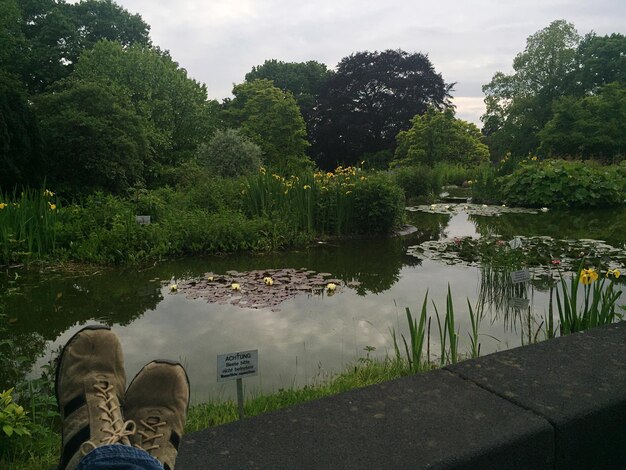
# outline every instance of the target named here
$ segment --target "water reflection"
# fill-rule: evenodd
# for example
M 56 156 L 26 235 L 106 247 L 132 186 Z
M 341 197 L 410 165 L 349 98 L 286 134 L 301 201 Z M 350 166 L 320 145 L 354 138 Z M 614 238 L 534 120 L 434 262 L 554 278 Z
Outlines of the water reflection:
M 475 305 L 480 293 L 489 286 L 479 268 L 422 260 L 406 255 L 406 248 L 426 240 L 497 231 L 502 234 L 529 235 L 540 226 L 520 214 L 489 219 L 459 215 L 413 213 L 408 216 L 419 232 L 405 238 L 347 240 L 295 252 L 266 255 L 193 258 L 164 262 L 139 269 L 104 269 L 81 275 L 52 275 L 48 273 L 19 272 L 11 271 L 0 277 L 0 292 L 11 292 L 2 299 L 7 315 L 13 322 L 9 329 L 20 354 L 28 358 L 16 375 L 35 364 L 34 375 L 50 353 L 64 343 L 85 324 L 96 322 L 113 326 L 123 345 L 129 379 L 147 362 L 158 357 L 178 359 L 186 365 L 192 382 L 192 398 L 195 402 L 234 395 L 234 385 L 216 383 L 216 354 L 249 349 L 260 349 L 260 375 L 245 381 L 247 389 L 272 390 L 293 385 L 302 386 L 331 371 L 335 372 L 364 355 L 363 347 L 372 346 L 377 350 L 371 355 L 381 357 L 392 351 L 390 327 L 406 335 L 404 308 L 408 306 L 417 312 L 427 291 L 440 308 L 445 308 L 447 285 L 451 286 L 457 314 L 461 353 L 469 350 L 467 298 Z M 170 280 L 198 277 L 209 271 L 218 273 L 281 268 L 301 268 L 330 273 L 344 282 L 359 281 L 359 285 L 332 296 L 302 294 L 281 304 L 278 311 L 214 304 L 170 294 L 167 287 Z M 483 311 L 480 340 L 483 354 L 525 343 L 535 332 L 539 319 L 530 319 L 513 310 L 505 314 L 495 303 L 502 293 L 493 284 L 483 297 L 496 307 Z M 527 295 L 532 309 L 542 314 L 548 302 L 542 286 L 536 286 Z M 561 219 L 561 238 L 575 236 L 566 232 L 572 225 L 570 219 Z M 0 373 L 4 378 L 15 369 L 3 364 Z M 431 350 L 438 350 L 434 330 L 431 335 Z M 624 229 L 620 243 L 626 238 Z

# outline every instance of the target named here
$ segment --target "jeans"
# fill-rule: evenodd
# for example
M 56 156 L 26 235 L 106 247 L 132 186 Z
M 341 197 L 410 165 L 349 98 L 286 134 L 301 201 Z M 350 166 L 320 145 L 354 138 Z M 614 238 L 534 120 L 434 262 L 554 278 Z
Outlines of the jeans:
M 99 447 L 90 452 L 82 458 L 76 468 L 76 470 L 163 470 L 161 463 L 145 451 L 141 449 L 125 445 L 117 444 L 112 444 Z

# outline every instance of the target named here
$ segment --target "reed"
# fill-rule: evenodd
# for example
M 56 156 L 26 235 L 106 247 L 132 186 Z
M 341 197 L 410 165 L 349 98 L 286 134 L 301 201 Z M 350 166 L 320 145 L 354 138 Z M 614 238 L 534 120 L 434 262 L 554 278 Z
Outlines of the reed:
M 56 248 L 56 227 L 57 215 L 60 208 L 59 202 L 53 193 L 46 189 L 37 190 L 33 189 L 25 189 L 18 194 L 16 190 L 11 195 L 0 192 L 0 262 L 6 264 L 17 261 L 33 259 L 39 259 L 54 252 Z

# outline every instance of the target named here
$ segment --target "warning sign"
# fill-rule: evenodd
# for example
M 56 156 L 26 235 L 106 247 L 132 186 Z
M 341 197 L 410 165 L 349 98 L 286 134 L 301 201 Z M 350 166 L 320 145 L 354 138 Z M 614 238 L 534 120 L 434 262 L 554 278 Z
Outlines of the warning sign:
M 219 355 L 217 357 L 217 381 L 221 382 L 258 375 L 258 350 L 251 350 Z

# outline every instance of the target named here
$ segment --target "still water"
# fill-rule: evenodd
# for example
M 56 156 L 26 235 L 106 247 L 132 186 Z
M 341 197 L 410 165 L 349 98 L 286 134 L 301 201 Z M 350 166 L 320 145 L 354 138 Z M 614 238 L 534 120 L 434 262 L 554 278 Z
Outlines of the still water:
M 6 270 L 0 279 L 6 316 L 11 321 L 10 334 L 16 345 L 16 353 L 24 356 L 24 368 L 34 377 L 51 355 L 84 325 L 96 323 L 110 325 L 119 336 L 125 353 L 126 369 L 129 380 L 147 362 L 155 358 L 176 358 L 186 366 L 192 384 L 192 402 L 200 402 L 234 396 L 234 382 L 218 384 L 216 380 L 216 356 L 223 353 L 253 349 L 259 349 L 259 376 L 244 380 L 247 392 L 270 391 L 293 386 L 301 387 L 340 371 L 364 357 L 366 346 L 376 348 L 369 357 L 383 357 L 394 352 L 390 329 L 406 334 L 405 307 L 418 314 L 426 291 L 444 313 L 448 283 L 454 298 L 461 353 L 468 350 L 470 325 L 466 298 L 475 305 L 480 290 L 481 272 L 478 267 L 417 258 L 406 254 L 408 247 L 429 240 L 497 233 L 506 239 L 519 235 L 547 235 L 560 238 L 597 238 L 624 249 L 626 240 L 626 224 L 623 211 L 597 213 L 504 214 L 500 217 L 414 213 L 409 215 L 410 222 L 419 229 L 415 234 L 400 238 L 357 239 L 318 245 L 299 251 L 266 255 L 245 255 L 180 259 L 137 268 L 96 268 L 79 273 Z M 345 285 L 333 295 L 303 292 L 273 308 L 255 309 L 188 299 L 183 292 L 171 293 L 170 282 L 202 277 L 208 272 L 223 274 L 231 270 L 240 271 L 299 268 L 330 274 Z M 495 309 L 486 309 L 480 327 L 481 354 L 526 344 L 537 329 L 539 319 L 505 314 Z M 531 306 L 539 317 L 547 310 L 547 292 L 539 286 L 532 291 Z M 434 321 L 430 350 L 437 351 L 438 334 Z

